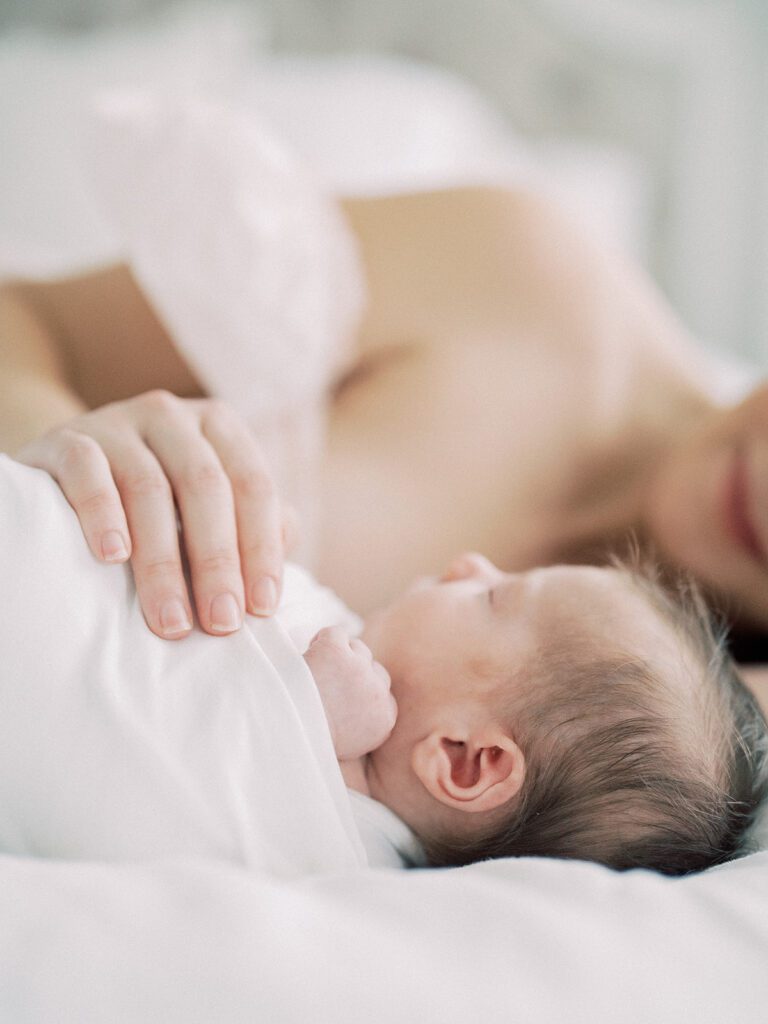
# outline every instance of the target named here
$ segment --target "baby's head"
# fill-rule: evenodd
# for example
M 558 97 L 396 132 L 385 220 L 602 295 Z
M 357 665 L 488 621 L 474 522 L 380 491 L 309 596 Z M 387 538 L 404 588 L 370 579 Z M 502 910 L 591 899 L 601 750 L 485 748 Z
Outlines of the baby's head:
M 768 732 L 756 702 L 738 678 L 701 597 L 688 581 L 663 586 L 651 569 L 617 563 L 613 567 L 557 566 L 516 574 L 503 573 L 480 555 L 461 555 L 440 578 L 421 579 L 400 598 L 367 619 L 362 637 L 389 671 L 399 711 L 393 735 L 368 760 L 367 777 L 371 795 L 399 814 L 420 837 L 432 865 L 461 864 L 488 857 L 534 855 L 595 860 L 616 868 L 646 867 L 681 875 L 728 859 L 743 850 L 744 834 L 760 801 L 768 794 Z

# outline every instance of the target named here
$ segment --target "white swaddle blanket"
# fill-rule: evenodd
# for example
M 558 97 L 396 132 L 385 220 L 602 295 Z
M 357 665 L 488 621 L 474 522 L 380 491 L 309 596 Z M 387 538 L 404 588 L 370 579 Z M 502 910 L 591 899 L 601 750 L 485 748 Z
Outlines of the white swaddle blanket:
M 197 632 L 178 643 L 154 637 L 144 622 L 128 566 L 103 566 L 90 554 L 72 509 L 51 477 L 0 456 L 0 647 L 4 661 L 0 691 L 0 852 L 67 859 L 138 860 L 177 857 L 215 858 L 283 876 L 352 870 L 366 863 L 316 688 L 299 650 L 328 616 L 316 623 L 291 613 L 307 577 L 298 569 L 286 567 L 284 621 L 247 618 L 248 627 L 224 639 Z M 344 621 L 344 606 L 339 602 L 339 621 Z

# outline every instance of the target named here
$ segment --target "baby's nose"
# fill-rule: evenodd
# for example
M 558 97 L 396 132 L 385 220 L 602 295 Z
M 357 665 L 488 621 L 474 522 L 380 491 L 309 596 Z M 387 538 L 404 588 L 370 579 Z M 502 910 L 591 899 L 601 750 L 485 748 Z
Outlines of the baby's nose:
M 464 552 L 453 559 L 446 568 L 440 578 L 442 582 L 447 582 L 481 576 L 491 575 L 498 572 L 495 566 L 484 556 L 476 552 Z

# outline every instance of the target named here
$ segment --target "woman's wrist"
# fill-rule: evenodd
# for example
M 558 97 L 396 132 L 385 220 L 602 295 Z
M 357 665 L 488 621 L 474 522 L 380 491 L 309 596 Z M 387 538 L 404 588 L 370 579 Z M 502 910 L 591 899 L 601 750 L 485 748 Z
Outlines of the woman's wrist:
M 22 287 L 9 283 L 0 286 L 0 450 L 13 453 L 51 428 L 83 412 L 85 405 L 72 388 L 68 379 L 59 341 L 34 308 L 25 300 Z
M 4 368 L 0 372 L 0 450 L 14 456 L 30 443 L 50 430 L 85 411 L 83 403 L 63 385 L 53 380 L 27 373 L 15 373 Z

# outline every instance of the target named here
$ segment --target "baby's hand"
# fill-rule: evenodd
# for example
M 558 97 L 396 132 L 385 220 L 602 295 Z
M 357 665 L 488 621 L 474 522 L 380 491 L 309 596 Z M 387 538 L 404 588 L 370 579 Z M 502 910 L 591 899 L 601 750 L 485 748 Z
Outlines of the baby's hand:
M 304 656 L 317 685 L 332 735 L 337 758 L 341 760 L 351 760 L 361 757 L 380 746 L 392 732 L 397 714 L 397 705 L 390 691 L 390 678 L 386 669 L 374 660 L 370 649 L 359 639 L 350 637 L 341 626 L 322 628 L 312 640 Z

